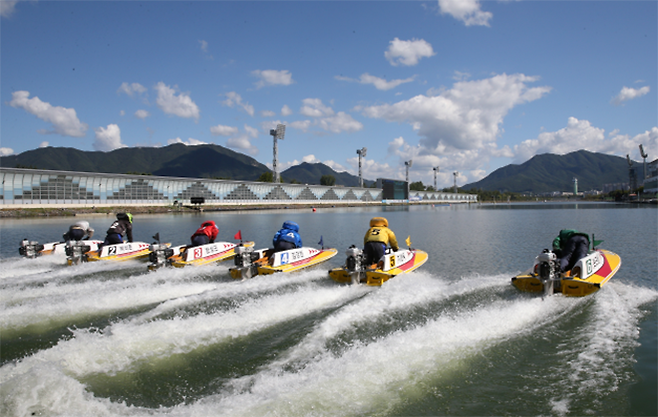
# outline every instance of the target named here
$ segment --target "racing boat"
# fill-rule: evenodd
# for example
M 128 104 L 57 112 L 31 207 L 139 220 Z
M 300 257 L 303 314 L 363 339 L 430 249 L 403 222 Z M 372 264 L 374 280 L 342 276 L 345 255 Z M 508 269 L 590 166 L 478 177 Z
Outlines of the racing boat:
M 19 254 L 28 258 L 35 258 L 43 255 L 62 254 L 67 254 L 67 242 L 53 242 L 42 244 L 36 241 L 29 241 L 27 238 L 20 242 L 19 250 Z M 99 240 L 84 240 L 79 242 L 89 247 L 89 250 L 97 250 L 99 244 L 103 242 Z M 74 245 L 77 241 L 71 241 Z
M 153 270 L 166 265 L 177 267 L 194 266 L 200 266 L 232 259 L 235 255 L 235 248 L 239 245 L 229 242 L 215 242 L 204 245 L 191 247 L 185 245 L 173 247 L 167 246 L 167 244 L 154 244 L 150 255 L 148 269 Z M 242 242 L 243 247 L 253 247 L 255 242 Z
M 144 259 L 148 257 L 151 252 L 151 244 L 144 242 L 126 242 L 118 244 L 103 245 L 100 250 L 89 251 L 83 256 L 82 261 L 88 261 L 92 262 L 99 261 L 124 261 L 138 259 Z M 171 245 L 167 243 L 166 245 Z
M 384 257 L 376 264 L 370 265 L 365 265 L 363 251 L 354 245 L 346 250 L 347 259 L 344 266 L 330 270 L 329 274 L 332 279 L 340 283 L 362 283 L 371 286 L 380 286 L 391 278 L 401 274 L 412 272 L 424 264 L 428 258 L 428 254 L 421 250 L 409 248 L 410 249 L 401 249 L 396 252 L 388 248 L 385 253 Z
M 240 245 L 236 250 L 235 263 L 235 267 L 230 269 L 231 276 L 235 279 L 241 279 L 250 278 L 257 275 L 266 275 L 278 273 L 287 273 L 314 266 L 320 263 L 327 261 L 337 254 L 337 250 L 332 248 L 327 248 L 317 249 L 309 247 L 302 247 L 278 252 L 274 252 L 274 249 L 266 249 L 254 250 L 253 248 Z
M 547 295 L 561 293 L 566 296 L 580 297 L 588 295 L 597 291 L 614 276 L 621 266 L 621 259 L 619 255 L 610 251 L 602 249 L 593 249 L 584 257 L 577 261 L 572 270 L 562 273 L 560 272 L 559 263 L 556 254 L 547 249 L 536 257 L 532 268 L 525 272 L 512 278 L 511 283 L 518 289 L 525 292 L 541 293 Z M 595 246 L 600 242 L 595 241 Z

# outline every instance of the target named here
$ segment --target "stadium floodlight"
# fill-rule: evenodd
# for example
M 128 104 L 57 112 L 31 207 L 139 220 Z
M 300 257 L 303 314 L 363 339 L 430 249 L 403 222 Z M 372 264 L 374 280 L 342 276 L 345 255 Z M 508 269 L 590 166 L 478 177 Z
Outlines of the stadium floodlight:
M 644 152 L 642 143 L 639 146 L 641 157 L 642 155 L 643 161 L 643 180 L 647 178 L 646 158 L 649 156 Z
M 280 178 L 278 170 L 278 151 L 277 140 L 283 140 L 285 135 L 285 125 L 279 123 L 275 129 L 271 129 L 269 134 L 273 136 L 273 183 L 280 183 Z
M 435 191 L 438 191 L 437 184 L 437 174 L 439 171 L 439 166 L 437 166 L 433 168 L 434 174 L 434 187 Z
M 409 176 L 409 169 L 412 165 L 414 160 L 404 161 L 406 168 L 406 174 L 407 192 L 407 197 L 408 199 L 410 189 Z
M 453 171 L 454 183 L 454 193 L 457 193 L 457 178 L 459 174 L 459 172 L 455 171 L 454 173 Z
M 359 188 L 363 188 L 362 166 L 362 158 L 365 158 L 367 152 L 367 148 L 366 147 L 359 149 L 356 151 L 359 156 L 358 162 L 359 174 Z

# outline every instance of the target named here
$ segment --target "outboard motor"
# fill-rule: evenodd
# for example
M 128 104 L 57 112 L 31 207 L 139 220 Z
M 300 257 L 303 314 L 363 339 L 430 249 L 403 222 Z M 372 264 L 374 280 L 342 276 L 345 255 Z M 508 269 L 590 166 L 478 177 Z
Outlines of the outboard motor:
M 236 254 L 234 258 L 234 263 L 237 268 L 240 269 L 243 278 L 250 278 L 258 274 L 257 265 L 254 265 L 254 262 L 259 259 L 262 255 L 258 252 L 254 252 L 254 247 L 248 247 L 241 245 L 237 245 L 234 250 Z
M 19 248 L 19 254 L 28 258 L 35 258 L 41 255 L 41 251 L 44 249 L 44 245 L 40 244 L 36 241 L 30 241 L 26 238 L 21 241 Z
M 166 244 L 156 243 L 152 243 L 149 248 L 150 249 L 149 258 L 150 263 L 147 268 L 151 270 L 158 268 L 167 264 L 170 257 L 174 256 L 174 250 Z
M 83 242 L 79 241 L 68 241 L 65 248 L 65 252 L 67 257 L 67 263 L 70 265 L 76 265 L 82 262 L 87 262 L 88 260 L 87 254 L 91 249 L 91 247 Z
M 547 295 L 553 294 L 555 281 L 559 283 L 559 269 L 556 254 L 546 248 L 537 258 L 538 263 L 536 272 L 544 286 L 544 294 Z
M 345 266 L 352 279 L 352 283 L 359 283 L 361 279 L 364 272 L 363 261 L 363 251 L 359 248 L 357 248 L 354 244 L 347 249 L 346 254 L 347 257 Z

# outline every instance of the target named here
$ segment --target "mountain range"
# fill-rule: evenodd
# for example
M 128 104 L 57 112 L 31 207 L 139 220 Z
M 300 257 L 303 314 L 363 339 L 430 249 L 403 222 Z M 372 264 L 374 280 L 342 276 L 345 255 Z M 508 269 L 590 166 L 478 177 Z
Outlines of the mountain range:
M 46 147 L 28 151 L 20 154 L 0 157 L 0 166 L 52 170 L 133 174 L 145 174 L 161 176 L 226 179 L 256 181 L 262 174 L 272 171 L 267 166 L 246 155 L 235 152 L 219 145 L 209 144 L 193 146 L 187 146 L 183 144 L 174 144 L 164 147 L 121 148 L 110 152 L 84 151 L 73 148 Z M 302 163 L 280 173 L 285 182 L 295 181 L 307 184 L 320 184 L 321 176 L 328 175 L 334 176 L 336 185 L 355 187 L 359 185 L 359 178 L 346 172 L 338 172 L 323 164 Z M 363 180 L 368 185 L 375 181 Z
M 629 182 L 629 167 L 627 159 L 621 157 L 580 150 L 565 155 L 545 154 L 537 155 L 520 165 L 511 164 L 496 170 L 482 180 L 462 186 L 463 190 L 480 189 L 490 191 L 512 192 L 523 193 L 528 192 L 537 194 L 555 191 L 571 191 L 574 187 L 574 178 L 578 180 L 578 187 L 579 191 L 590 190 L 602 190 L 605 184 Z M 642 163 L 633 163 L 640 186 L 641 178 Z
M 165 147 L 122 148 L 109 152 L 92 152 L 69 148 L 48 147 L 32 150 L 16 155 L 0 157 L 0 166 L 52 170 L 91 172 L 145 174 L 164 176 L 226 179 L 255 181 L 270 170 L 267 166 L 246 155 L 232 151 L 219 145 L 209 144 L 193 146 L 173 144 Z M 629 166 L 625 158 L 581 150 L 564 155 L 545 154 L 537 155 L 520 165 L 508 165 L 498 169 L 482 180 L 459 187 L 465 191 L 476 190 L 541 193 L 555 191 L 568 191 L 573 189 L 573 179 L 577 177 L 579 190 L 602 189 L 604 184 L 625 182 L 629 181 Z M 284 182 L 294 181 L 306 184 L 319 184 L 323 176 L 334 176 L 336 185 L 355 187 L 360 183 L 358 177 L 346 172 L 338 172 L 321 163 L 301 163 L 280 173 Z M 638 179 L 641 178 L 642 163 L 634 163 Z M 364 179 L 364 186 L 370 186 L 374 181 Z

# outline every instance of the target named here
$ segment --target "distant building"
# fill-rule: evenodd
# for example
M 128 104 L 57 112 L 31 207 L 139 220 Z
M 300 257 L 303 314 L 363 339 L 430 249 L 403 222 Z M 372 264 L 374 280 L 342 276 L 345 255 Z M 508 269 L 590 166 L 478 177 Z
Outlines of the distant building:
M 658 193 L 658 159 L 657 159 L 647 164 L 647 178 L 643 180 L 644 189 L 644 193 L 654 193 L 652 194 Z

